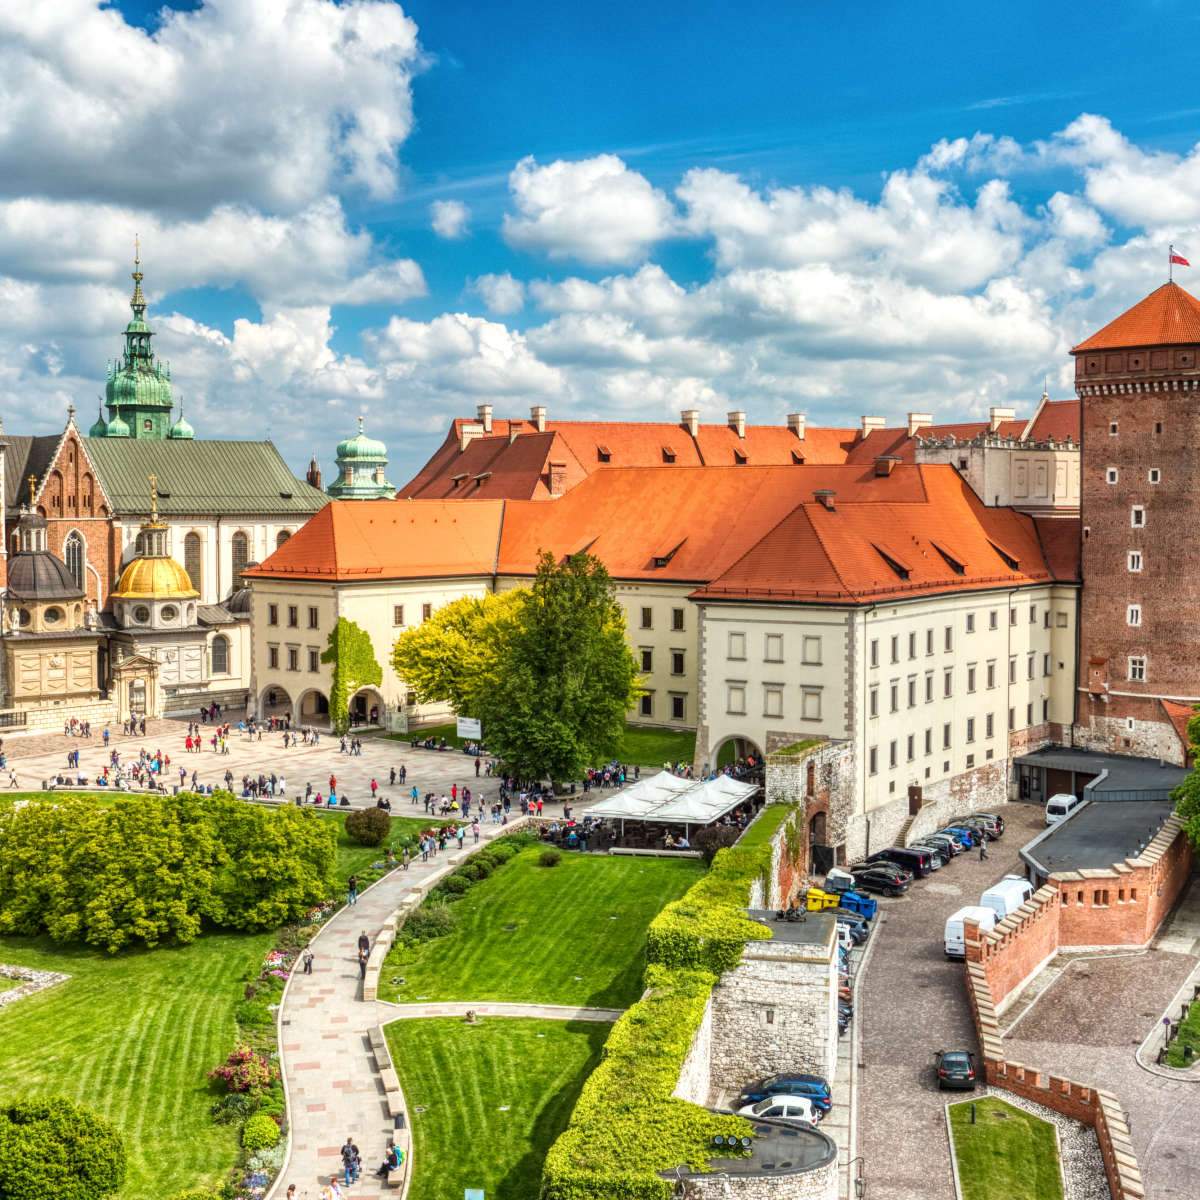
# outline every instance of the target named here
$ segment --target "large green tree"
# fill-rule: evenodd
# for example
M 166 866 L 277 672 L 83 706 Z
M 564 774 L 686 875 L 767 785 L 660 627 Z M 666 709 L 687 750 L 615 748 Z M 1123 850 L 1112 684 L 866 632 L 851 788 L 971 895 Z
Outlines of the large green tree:
M 459 714 L 480 718 L 488 748 L 522 777 L 561 780 L 577 777 L 589 764 L 618 751 L 626 713 L 638 696 L 636 664 L 626 642 L 624 618 L 607 571 L 597 558 L 582 553 L 559 563 L 548 553 L 542 555 L 532 587 L 447 605 L 422 626 L 401 636 L 393 653 L 394 667 L 423 702 L 448 701 Z
M 99 1200 L 118 1191 L 126 1175 L 126 1152 L 123 1139 L 114 1126 L 94 1112 L 60 1097 L 18 1100 L 0 1106 L 0 1200 Z
M 1176 813 L 1183 822 L 1185 832 L 1194 849 L 1200 850 L 1200 711 L 1189 720 L 1188 733 L 1193 769 L 1183 782 L 1171 795 L 1176 803 Z
M 359 624 L 340 616 L 329 636 L 326 649 L 322 652 L 321 661 L 333 666 L 330 700 L 330 717 L 335 732 L 345 734 L 349 727 L 349 705 L 355 694 L 363 687 L 378 687 L 382 680 L 382 670 L 376 658 L 369 634 Z

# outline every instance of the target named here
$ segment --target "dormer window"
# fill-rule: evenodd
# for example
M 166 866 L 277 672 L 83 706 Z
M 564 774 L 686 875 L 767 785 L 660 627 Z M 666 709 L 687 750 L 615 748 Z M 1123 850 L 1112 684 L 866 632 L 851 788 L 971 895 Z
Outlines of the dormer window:
M 943 545 L 935 541 L 931 543 L 954 573 L 962 576 L 965 572 L 965 564 L 961 557 Z
M 911 574 L 911 566 L 896 552 L 889 547 L 878 543 L 872 543 L 873 547 L 883 560 L 899 579 L 908 580 Z
M 734 454 L 735 463 L 739 465 L 745 465 L 748 461 L 748 456 L 744 450 L 735 447 L 733 452 Z
M 597 445 L 597 453 L 598 461 L 602 463 L 610 463 L 612 457 L 610 449 L 606 446 L 602 445 Z
M 665 463 L 676 463 L 676 453 L 674 449 L 669 446 L 662 446 L 662 461 Z
M 791 454 L 791 460 L 794 465 L 803 465 L 805 461 L 804 456 L 792 449 Z

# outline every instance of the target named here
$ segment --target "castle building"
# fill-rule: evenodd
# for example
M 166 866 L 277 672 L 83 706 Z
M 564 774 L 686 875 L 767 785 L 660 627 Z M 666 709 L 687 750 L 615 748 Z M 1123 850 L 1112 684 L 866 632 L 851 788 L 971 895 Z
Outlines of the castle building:
M 1200 440 L 1200 301 L 1169 281 L 1073 349 L 1077 389 L 1083 412 L 1081 509 L 1083 578 L 1076 739 L 1089 747 L 1187 762 L 1186 722 L 1200 697 L 1200 632 L 1193 617 L 1200 611 L 1200 551 L 1192 535 L 1200 488 L 1195 448 Z
M 387 451 L 383 442 L 367 437 L 363 431 L 363 418 L 359 415 L 357 435 L 339 443 L 336 449 L 337 476 L 328 488 L 328 495 L 336 499 L 377 499 L 394 497 L 397 489 L 386 480 Z M 314 459 L 309 466 L 309 482 L 315 477 L 319 486 L 320 472 Z

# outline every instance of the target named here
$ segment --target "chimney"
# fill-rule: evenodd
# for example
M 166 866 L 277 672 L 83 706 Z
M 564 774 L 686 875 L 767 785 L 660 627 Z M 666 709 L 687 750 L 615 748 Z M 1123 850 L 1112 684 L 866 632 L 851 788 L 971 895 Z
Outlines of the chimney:
M 565 461 L 550 461 L 548 465 L 549 483 L 549 491 L 552 496 L 562 496 L 566 490 L 566 479 L 567 465 Z
M 745 412 L 742 410 L 734 410 L 727 413 L 727 417 L 729 425 L 736 432 L 739 439 L 744 439 L 745 435 Z
M 835 511 L 835 491 L 830 489 L 819 489 L 814 491 L 814 500 L 829 512 Z
M 927 413 L 919 413 L 909 412 L 907 415 L 907 433 L 910 438 L 915 436 L 920 430 L 931 426 L 932 422 L 932 415 Z
M 989 408 L 989 427 L 991 432 L 996 432 L 1002 422 L 1015 420 L 1015 410 L 1011 408 L 993 406 Z
M 896 456 L 886 455 L 882 455 L 875 458 L 875 475 L 879 477 L 885 477 L 890 476 L 896 465 L 900 463 L 900 458 Z
M 693 439 L 698 435 L 699 413 L 698 409 L 687 409 L 680 412 L 681 424 L 688 430 L 689 434 Z
M 531 407 L 531 419 L 535 425 L 538 433 L 544 433 L 546 426 L 546 410 L 545 406 L 538 405 Z
M 484 434 L 491 434 L 493 427 L 493 406 L 489 404 L 481 404 L 477 406 L 477 420 L 483 427 Z
M 874 431 L 882 429 L 886 427 L 886 423 L 884 418 L 879 416 L 867 416 L 865 415 L 861 417 L 861 433 L 864 438 Z
M 787 415 L 787 428 L 800 440 L 804 440 L 806 429 L 806 416 L 802 413 L 793 413 Z

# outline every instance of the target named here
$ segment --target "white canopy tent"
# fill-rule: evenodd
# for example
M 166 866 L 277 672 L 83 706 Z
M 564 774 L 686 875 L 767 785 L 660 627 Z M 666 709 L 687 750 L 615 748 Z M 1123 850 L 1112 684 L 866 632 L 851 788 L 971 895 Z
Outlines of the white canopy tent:
M 685 825 L 706 825 L 717 821 L 750 799 L 758 789 L 756 784 L 739 781 L 723 775 L 710 780 L 685 780 L 664 771 L 657 776 L 642 781 L 591 807 L 588 812 L 591 817 Z

